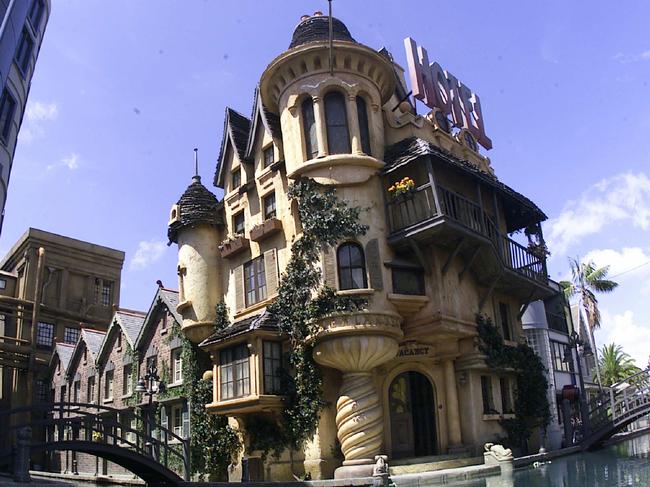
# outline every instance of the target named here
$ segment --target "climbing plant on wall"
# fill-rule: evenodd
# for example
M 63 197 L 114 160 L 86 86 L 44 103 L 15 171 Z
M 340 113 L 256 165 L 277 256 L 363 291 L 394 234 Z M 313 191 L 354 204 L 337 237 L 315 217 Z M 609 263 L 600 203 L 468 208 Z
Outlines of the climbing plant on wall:
M 206 476 L 216 480 L 225 480 L 227 476 L 227 469 L 230 464 L 234 463 L 242 447 L 237 432 L 229 426 L 227 417 L 210 414 L 205 410 L 205 405 L 212 402 L 213 386 L 212 380 L 203 380 L 202 375 L 204 371 L 212 368 L 209 356 L 184 336 L 178 323 L 174 323 L 167 340 L 179 339 L 181 343 L 181 352 L 183 385 L 168 389 L 175 396 L 187 397 L 189 408 L 191 440 L 190 444 L 191 466 L 192 473 L 198 475 L 201 481 Z
M 262 444 L 279 454 L 284 446 L 298 447 L 315 433 L 320 412 L 325 403 L 322 396 L 322 379 L 320 371 L 312 356 L 313 344 L 307 339 L 317 331 L 317 320 L 329 313 L 337 311 L 351 311 L 365 306 L 365 299 L 339 297 L 332 288 L 322 286 L 319 264 L 321 252 L 325 246 L 334 246 L 342 240 L 365 234 L 367 227 L 359 223 L 360 208 L 348 206 L 344 201 L 339 200 L 333 188 L 327 188 L 310 179 L 302 178 L 291 185 L 288 192 L 289 199 L 296 202 L 302 233 L 292 244 L 290 259 L 281 280 L 276 299 L 267 309 L 275 317 L 281 331 L 288 337 L 291 347 L 288 359 L 290 373 L 285 375 L 285 406 L 281 421 L 276 432 L 277 441 L 269 442 L 255 436 L 255 429 L 251 431 L 251 444 Z
M 520 343 L 514 347 L 505 344 L 503 338 L 488 316 L 482 315 L 477 315 L 477 322 L 480 341 L 480 349 L 487 357 L 486 362 L 491 368 L 500 369 L 513 369 L 516 376 L 515 402 L 514 407 L 515 418 L 501 420 L 501 424 L 507 433 L 510 446 L 521 448 L 523 452 L 527 450 L 527 443 L 535 428 L 544 428 L 550 423 L 550 408 L 547 395 L 548 383 L 546 376 L 546 369 L 538 356 L 531 347 L 524 343 Z

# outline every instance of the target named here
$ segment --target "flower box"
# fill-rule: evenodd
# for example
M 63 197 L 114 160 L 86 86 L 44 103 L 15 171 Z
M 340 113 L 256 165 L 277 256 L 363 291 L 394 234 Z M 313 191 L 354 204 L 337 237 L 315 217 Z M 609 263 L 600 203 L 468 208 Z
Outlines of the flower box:
M 253 241 L 258 242 L 268 237 L 277 233 L 282 230 L 282 222 L 275 218 L 271 218 L 266 220 L 262 223 L 253 227 L 250 232 L 250 239 Z
M 242 235 L 236 236 L 222 242 L 219 248 L 222 258 L 229 258 L 249 248 L 249 240 Z

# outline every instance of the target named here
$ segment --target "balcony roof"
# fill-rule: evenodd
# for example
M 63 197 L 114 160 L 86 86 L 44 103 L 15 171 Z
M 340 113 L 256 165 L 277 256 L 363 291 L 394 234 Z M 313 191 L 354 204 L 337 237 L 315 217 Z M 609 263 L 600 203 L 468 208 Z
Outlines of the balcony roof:
M 466 160 L 462 160 L 441 148 L 427 141 L 417 137 L 409 137 L 386 148 L 384 159 L 386 163 L 382 173 L 387 174 L 423 156 L 434 156 L 436 160 L 442 162 L 455 169 L 484 183 L 493 188 L 502 196 L 504 208 L 506 213 L 507 231 L 512 232 L 538 222 L 545 221 L 547 217 L 540 208 L 529 199 L 500 181 L 495 177 L 481 170 L 475 165 Z

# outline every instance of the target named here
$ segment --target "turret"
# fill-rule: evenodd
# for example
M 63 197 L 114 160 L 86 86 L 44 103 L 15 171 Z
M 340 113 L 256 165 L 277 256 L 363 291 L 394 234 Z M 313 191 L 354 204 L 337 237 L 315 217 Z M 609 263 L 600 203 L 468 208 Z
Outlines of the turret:
M 216 313 L 215 309 L 221 295 L 221 260 L 218 247 L 219 239 L 219 230 L 223 223 L 218 211 L 218 203 L 216 198 L 201 182 L 200 176 L 195 175 L 187 189 L 176 204 L 172 206 L 168 228 L 168 240 L 178 244 L 179 303 L 177 309 L 183 318 L 182 331 L 190 341 L 197 343 L 208 337 L 213 330 Z
M 304 16 L 294 31 L 289 49 L 273 60 L 263 73 L 260 84 L 260 93 L 265 107 L 280 115 L 287 173 L 289 178 L 304 176 L 311 177 L 324 184 L 362 184 L 383 167 L 384 130 L 381 108 L 395 90 L 395 75 L 392 63 L 386 56 L 355 41 L 345 25 L 338 19 L 332 17 L 332 43 L 329 42 L 329 18 L 318 12 L 312 16 Z

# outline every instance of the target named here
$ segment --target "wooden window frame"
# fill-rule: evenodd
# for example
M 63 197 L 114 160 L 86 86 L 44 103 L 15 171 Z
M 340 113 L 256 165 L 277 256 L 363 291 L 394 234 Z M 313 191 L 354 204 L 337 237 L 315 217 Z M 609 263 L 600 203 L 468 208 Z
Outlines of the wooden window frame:
M 264 394 L 278 395 L 282 389 L 281 377 L 282 361 L 282 346 L 281 342 L 263 340 L 263 364 L 264 386 Z
M 337 252 L 337 268 L 339 288 L 341 290 L 356 289 L 366 289 L 368 285 L 367 276 L 367 269 L 364 250 L 360 244 L 356 242 L 345 242 L 338 247 Z M 356 270 L 361 270 L 363 279 L 362 287 L 354 287 L 353 272 Z M 350 249 L 355 248 L 360 252 L 361 264 L 359 265 L 352 265 L 352 255 Z M 350 252 L 348 258 L 351 264 L 344 266 L 342 263 L 342 254 L 346 251 Z M 349 287 L 344 281 L 345 278 L 349 278 Z M 349 277 L 345 275 L 349 273 Z
M 265 300 L 267 296 L 266 273 L 264 255 L 260 255 L 244 264 L 244 282 L 245 306 L 248 307 Z
M 262 203 L 264 215 L 264 221 L 272 218 L 277 218 L 277 202 L 275 192 L 271 192 L 263 197 Z M 267 207 L 267 203 L 271 198 L 273 201 L 272 208 L 273 208 L 271 212 L 269 212 Z
M 219 371 L 220 399 L 221 401 L 243 397 L 250 395 L 251 388 L 250 353 L 247 343 L 241 343 L 219 351 Z M 232 384 L 231 392 L 228 391 L 228 384 Z M 228 372 L 231 372 L 230 377 L 228 377 Z

